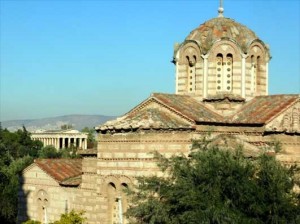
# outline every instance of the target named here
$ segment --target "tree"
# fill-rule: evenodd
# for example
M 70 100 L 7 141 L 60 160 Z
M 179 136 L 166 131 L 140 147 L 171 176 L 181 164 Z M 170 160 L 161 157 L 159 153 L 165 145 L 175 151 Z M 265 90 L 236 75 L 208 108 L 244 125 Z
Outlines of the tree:
M 73 125 L 69 124 L 65 124 L 61 125 L 61 130 L 66 130 L 74 128 L 73 127 Z
M 84 211 L 76 212 L 73 209 L 71 212 L 66 214 L 62 214 L 60 220 L 54 222 L 53 224 L 82 224 L 84 223 L 86 219 L 83 215 L 84 215 Z
M 0 219 L 4 223 L 14 223 L 17 215 L 17 202 L 18 198 L 17 198 L 19 186 L 19 175 L 23 169 L 29 165 L 33 162 L 33 158 L 29 156 L 24 156 L 23 158 L 19 158 L 15 159 L 7 166 L 1 167 L 0 172 L 1 183 L 0 186 Z
M 46 159 L 63 158 L 79 158 L 82 157 L 78 154 L 77 153 L 77 148 L 73 146 L 69 148 L 65 148 L 57 150 L 54 146 L 51 145 L 43 147 L 40 151 L 39 149 L 38 158 Z
M 197 147 L 187 156 L 183 155 L 167 158 L 157 153 L 158 165 L 163 173 L 168 174 L 162 177 L 155 176 L 138 178 L 139 184 L 128 192 L 131 201 L 131 205 L 126 214 L 133 223 L 166 223 L 170 224 L 211 223 L 300 223 L 300 208 L 299 195 L 293 192 L 294 181 L 293 176 L 296 167 L 288 169 L 282 166 L 273 156 L 263 153 L 256 158 L 251 160 L 245 157 L 241 149 L 232 150 L 220 149 L 215 146 L 209 148 L 207 143 L 195 142 Z
M 16 132 L 11 132 L 6 129 L 3 129 L 0 124 L 0 223 L 15 223 L 17 212 L 17 199 L 19 183 L 18 180 L 18 174 L 27 166 L 33 162 L 33 160 L 37 155 L 39 151 L 42 147 L 42 143 L 39 141 L 35 141 L 31 140 L 29 132 L 24 127 Z
M 49 158 L 60 158 L 61 156 L 61 152 L 57 150 L 54 146 L 50 145 L 44 147 L 39 151 L 38 156 L 40 158 L 44 158 L 42 159 Z
M 84 132 L 88 134 L 87 143 L 88 148 L 94 148 L 96 145 L 95 133 L 95 129 L 86 127 L 82 129 L 82 132 Z

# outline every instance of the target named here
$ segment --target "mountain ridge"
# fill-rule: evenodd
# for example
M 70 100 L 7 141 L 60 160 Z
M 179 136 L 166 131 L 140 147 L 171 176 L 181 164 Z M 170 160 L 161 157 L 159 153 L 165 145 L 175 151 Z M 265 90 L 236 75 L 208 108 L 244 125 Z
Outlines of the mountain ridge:
M 60 116 L 50 117 L 35 119 L 21 119 L 15 120 L 1 121 L 2 128 L 6 128 L 10 131 L 16 131 L 24 125 L 27 130 L 31 132 L 42 129 L 43 130 L 60 130 L 62 125 L 72 125 L 75 130 L 81 130 L 85 127 L 93 128 L 94 127 L 104 123 L 109 120 L 116 118 L 116 116 L 100 115 L 89 115 L 73 114 L 70 115 L 64 115 Z

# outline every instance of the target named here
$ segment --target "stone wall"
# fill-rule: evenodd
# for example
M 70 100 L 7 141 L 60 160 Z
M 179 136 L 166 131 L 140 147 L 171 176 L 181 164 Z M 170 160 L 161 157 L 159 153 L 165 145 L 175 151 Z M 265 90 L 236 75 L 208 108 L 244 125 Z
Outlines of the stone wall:
M 18 224 L 28 219 L 37 220 L 43 222 L 47 221 L 52 222 L 59 219 L 61 214 L 70 211 L 73 207 L 75 200 L 77 192 L 77 188 L 68 188 L 62 187 L 53 179 L 49 176 L 42 170 L 34 164 L 24 173 L 24 174 L 21 178 L 20 183 L 21 183 L 18 196 L 19 198 L 18 211 Z

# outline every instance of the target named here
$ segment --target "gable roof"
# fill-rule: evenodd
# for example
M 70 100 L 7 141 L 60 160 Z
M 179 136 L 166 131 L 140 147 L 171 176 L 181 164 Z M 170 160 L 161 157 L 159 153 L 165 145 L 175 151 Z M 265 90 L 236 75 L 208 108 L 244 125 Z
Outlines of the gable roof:
M 181 119 L 177 118 L 174 116 L 169 116 L 165 112 L 155 108 L 148 107 L 134 113 L 129 113 L 118 119 L 111 121 L 109 121 L 99 127 L 95 129 L 100 131 L 105 130 L 114 130 L 118 131 L 123 130 L 150 129 L 179 129 L 177 128 L 186 129 L 192 129 L 192 125 L 191 122 Z
M 162 103 L 177 112 L 182 114 L 190 119 L 191 119 L 197 122 L 221 122 L 223 119 L 223 117 L 209 109 L 202 103 L 190 96 L 184 95 L 171 94 L 153 93 L 152 96 L 153 97 Z
M 299 95 L 270 95 L 268 96 L 258 96 L 254 98 L 250 101 L 245 104 L 231 119 L 231 123 L 244 124 L 265 124 L 273 118 L 284 111 L 299 100 Z
M 113 130 L 117 131 L 121 130 L 138 129 L 194 129 L 196 122 L 206 121 L 215 122 L 220 122 L 223 117 L 207 108 L 200 102 L 189 96 L 172 94 L 153 93 L 150 97 L 123 116 L 112 121 L 109 121 L 95 128 L 98 131 Z M 153 102 L 160 106 L 160 108 L 154 107 L 148 107 L 146 106 Z M 166 108 L 169 112 L 175 116 L 171 116 L 161 109 L 162 108 Z
M 59 184 L 67 186 L 77 186 L 81 183 L 82 167 L 82 159 L 36 159 L 33 164 L 35 164 L 46 173 L 58 182 Z
M 215 112 L 204 104 L 191 96 L 185 95 L 154 93 L 149 98 L 134 108 L 122 117 L 112 121 L 109 121 L 102 125 L 95 127 L 97 131 L 115 130 L 116 131 L 134 129 L 195 129 L 196 124 L 246 125 L 257 125 L 262 126 L 286 110 L 293 105 L 300 99 L 299 95 L 294 94 L 288 95 L 280 95 L 258 96 L 247 102 L 243 103 L 243 106 L 232 115 L 230 116 L 223 116 Z M 151 102 L 157 103 L 161 107 L 148 106 Z M 160 108 L 166 108 L 171 114 L 165 114 L 167 113 Z M 174 117 L 169 116 L 173 113 Z M 184 119 L 179 119 L 180 116 Z M 209 100 L 206 104 L 210 102 Z

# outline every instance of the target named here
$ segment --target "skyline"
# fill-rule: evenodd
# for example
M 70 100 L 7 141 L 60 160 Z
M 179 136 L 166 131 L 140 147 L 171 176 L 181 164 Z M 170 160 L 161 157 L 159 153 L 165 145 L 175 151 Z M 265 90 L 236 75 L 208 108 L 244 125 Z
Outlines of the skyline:
M 181 43 L 190 32 L 204 22 L 217 16 L 219 1 L 208 1 L 83 1 L 1 1 L 0 36 L 0 121 L 20 119 L 30 119 L 75 114 L 122 115 L 149 96 L 152 92 L 175 93 L 175 66 L 171 64 L 174 42 Z M 229 17 L 253 30 L 261 40 L 270 45 L 272 59 L 269 66 L 269 94 L 300 94 L 300 15 L 300 1 L 244 1 L 224 0 L 223 4 L 225 17 Z

